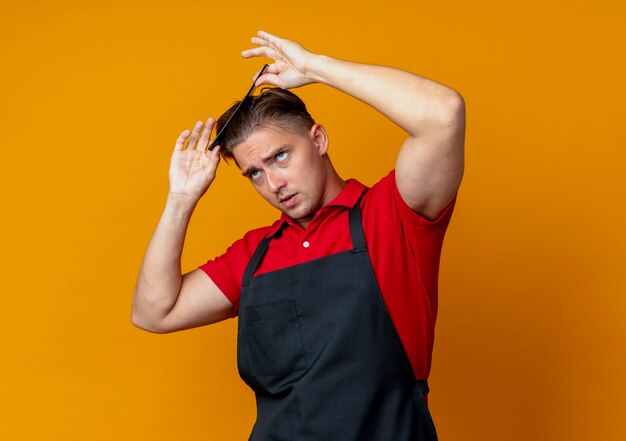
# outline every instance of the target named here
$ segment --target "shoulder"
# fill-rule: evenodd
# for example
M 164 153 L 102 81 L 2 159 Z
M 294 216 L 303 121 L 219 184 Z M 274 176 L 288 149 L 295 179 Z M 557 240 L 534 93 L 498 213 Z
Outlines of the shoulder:
M 361 201 L 361 208 L 364 214 L 373 215 L 385 219 L 393 219 L 400 221 L 408 226 L 428 228 L 445 224 L 449 221 L 456 203 L 457 196 L 455 195 L 445 208 L 440 211 L 435 218 L 428 218 L 410 208 L 402 197 L 397 186 L 395 168 L 382 178 L 371 187 L 364 196 Z
M 280 224 L 280 220 L 269 226 L 263 227 L 251 230 L 244 234 L 244 236 L 232 243 L 223 254 L 205 262 L 203 265 L 199 266 L 234 306 L 233 312 L 233 316 L 237 314 L 239 302 L 239 297 L 242 278 L 248 263 L 255 250 L 266 235 L 270 234 Z
M 265 236 L 269 234 L 277 228 L 282 221 L 278 220 L 271 225 L 258 228 L 248 231 L 240 238 L 236 240 L 220 255 L 208 261 L 200 267 L 210 275 L 230 273 L 237 278 L 240 272 L 242 274 L 250 258 Z
M 275 231 L 281 223 L 280 218 L 271 225 L 254 229 L 247 232 L 239 239 L 233 242 L 230 247 L 226 250 L 225 254 L 232 253 L 242 254 L 250 257 L 259 245 L 263 238 Z
M 429 219 L 421 215 L 408 206 L 401 196 L 396 184 L 394 169 L 371 187 L 361 200 L 362 224 L 368 246 L 376 274 L 380 274 L 380 268 L 386 268 L 387 262 L 395 262 L 402 261 L 402 265 L 407 271 L 417 266 L 434 265 L 438 262 L 444 239 L 456 201 L 456 197 L 433 219 Z

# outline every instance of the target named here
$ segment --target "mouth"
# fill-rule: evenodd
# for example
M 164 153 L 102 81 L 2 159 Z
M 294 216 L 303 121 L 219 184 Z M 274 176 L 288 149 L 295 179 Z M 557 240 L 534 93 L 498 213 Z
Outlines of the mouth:
M 297 193 L 290 195 L 279 198 L 279 203 L 284 206 L 286 207 L 290 207 L 296 204 L 297 202 Z

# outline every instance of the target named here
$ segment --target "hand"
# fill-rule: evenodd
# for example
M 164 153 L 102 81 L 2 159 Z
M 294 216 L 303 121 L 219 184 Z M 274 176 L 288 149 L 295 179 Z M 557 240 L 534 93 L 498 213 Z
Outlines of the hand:
M 297 43 L 268 33 L 264 31 L 258 31 L 258 37 L 252 37 L 250 42 L 260 45 L 259 47 L 242 51 L 241 55 L 245 58 L 258 57 L 262 56 L 276 60 L 256 82 L 257 87 L 263 84 L 273 85 L 285 89 L 296 88 L 316 81 L 309 73 L 310 64 L 316 55 L 310 52 Z
M 206 149 L 215 122 L 214 118 L 209 118 L 202 132 L 203 125 L 202 121 L 198 121 L 192 131 L 186 130 L 182 132 L 176 142 L 169 169 L 170 189 L 170 195 L 184 198 L 196 203 L 208 189 L 215 177 L 220 158 L 218 146 L 208 153 Z M 183 149 L 185 140 L 191 135 L 186 149 Z

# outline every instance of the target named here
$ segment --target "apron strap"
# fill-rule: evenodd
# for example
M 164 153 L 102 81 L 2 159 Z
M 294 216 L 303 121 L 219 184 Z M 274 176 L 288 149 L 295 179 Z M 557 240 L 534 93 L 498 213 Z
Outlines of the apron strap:
M 366 243 L 363 230 L 362 223 L 362 219 L 360 205 L 361 200 L 367 191 L 367 188 L 361 195 L 353 207 L 349 210 L 349 224 L 353 245 L 355 251 L 359 250 L 366 249 Z
M 242 286 L 249 284 L 252 277 L 254 273 L 265 253 L 268 247 L 271 238 L 264 237 L 254 253 L 246 267 L 242 281 Z
M 429 388 L 427 380 L 417 380 L 416 382 L 416 386 L 422 393 L 423 394 L 428 394 L 429 392 Z

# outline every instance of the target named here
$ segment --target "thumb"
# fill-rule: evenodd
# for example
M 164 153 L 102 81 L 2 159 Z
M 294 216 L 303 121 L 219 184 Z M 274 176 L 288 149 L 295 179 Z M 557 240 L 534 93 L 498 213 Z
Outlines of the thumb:
M 262 85 L 270 85 L 280 87 L 282 88 L 283 84 L 282 81 L 279 80 L 278 75 L 274 74 L 267 73 L 260 76 L 257 81 L 254 87 L 258 87 Z
M 217 145 L 213 150 L 209 151 L 203 152 L 200 162 L 200 165 L 210 170 L 210 171 L 214 171 L 217 167 L 220 161 L 220 154 L 221 146 Z

